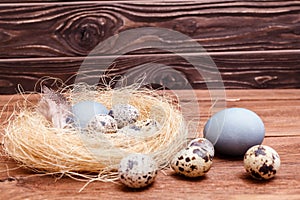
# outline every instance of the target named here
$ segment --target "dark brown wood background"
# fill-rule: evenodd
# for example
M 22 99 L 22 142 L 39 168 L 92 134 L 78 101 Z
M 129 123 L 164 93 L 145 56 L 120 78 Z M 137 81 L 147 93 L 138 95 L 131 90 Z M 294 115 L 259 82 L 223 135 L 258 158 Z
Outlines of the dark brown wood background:
M 74 77 L 84 59 L 98 43 L 118 33 L 135 28 L 149 26 L 173 29 L 187 35 L 200 43 L 214 60 L 221 74 L 226 88 L 300 88 L 300 1 L 236 1 L 232 0 L 158 1 L 63 1 L 15 0 L 11 1 L 5 0 L 0 3 L 0 94 L 16 93 L 19 83 L 27 91 L 35 90 L 35 85 L 42 77 L 49 76 L 61 79 L 69 84 L 74 82 Z M 135 66 L 153 61 L 173 67 L 185 74 L 194 88 L 206 88 L 204 80 L 191 71 L 188 62 L 178 56 L 154 49 L 146 50 L 133 52 L 117 60 L 111 74 L 121 74 Z M 188 53 L 196 57 L 198 53 L 192 47 L 182 49 L 181 53 Z M 161 79 L 172 80 L 172 75 L 166 73 L 153 79 Z M 97 60 L 105 63 L 106 57 L 105 55 Z M 180 83 L 177 87 L 181 87 Z

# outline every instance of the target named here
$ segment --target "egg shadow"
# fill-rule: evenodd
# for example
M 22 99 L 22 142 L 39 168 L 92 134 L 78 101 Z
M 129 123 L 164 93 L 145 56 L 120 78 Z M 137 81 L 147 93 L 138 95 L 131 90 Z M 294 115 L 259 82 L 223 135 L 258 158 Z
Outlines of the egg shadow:
M 274 177 L 270 179 L 264 180 L 266 179 L 259 180 L 254 178 L 249 174 L 245 172 L 242 172 L 237 176 L 246 183 L 248 184 L 252 184 L 259 185 L 257 184 L 261 185 L 265 185 L 268 184 L 272 182 L 277 178 L 275 177 Z
M 178 174 L 174 172 L 175 173 L 170 174 L 171 177 L 179 181 L 185 181 L 196 182 L 200 182 L 205 180 L 206 179 L 207 179 L 206 175 L 198 177 L 187 177 L 183 175 L 179 174 Z
M 134 192 L 135 193 L 144 192 L 150 189 L 155 183 L 154 181 L 153 183 L 150 183 L 152 184 L 145 186 L 147 187 L 137 188 L 131 188 L 125 185 L 120 183 L 121 184 L 116 184 L 116 188 L 121 191 L 123 192 L 130 193 Z

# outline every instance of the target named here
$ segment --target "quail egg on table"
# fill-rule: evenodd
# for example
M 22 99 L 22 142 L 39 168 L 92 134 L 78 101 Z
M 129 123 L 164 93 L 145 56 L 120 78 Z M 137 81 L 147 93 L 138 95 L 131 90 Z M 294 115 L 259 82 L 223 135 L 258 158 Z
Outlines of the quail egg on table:
M 196 146 L 190 146 L 186 148 L 185 148 L 178 152 L 172 160 L 171 162 L 171 166 L 174 171 L 179 174 L 183 175 L 187 177 L 197 177 L 202 176 L 210 170 L 212 163 L 212 158 L 209 152 L 200 147 Z
M 129 124 L 136 122 L 139 116 L 139 110 L 133 106 L 129 104 L 115 104 L 109 112 L 109 116 L 110 115 L 117 121 L 118 127 L 119 128 L 121 128 Z
M 95 115 L 102 114 L 108 114 L 108 111 L 106 107 L 100 103 L 93 101 L 81 101 L 72 106 L 72 114 L 73 112 L 75 123 L 76 121 L 81 128 L 86 128 L 86 127 L 89 122 Z
M 246 170 L 253 178 L 261 180 L 264 180 L 273 178 L 280 167 L 280 158 L 277 152 L 272 148 L 268 146 L 264 145 L 257 145 L 252 147 L 245 153 L 244 158 L 244 166 Z
M 121 160 L 118 172 L 118 175 L 121 182 L 125 185 L 131 188 L 142 188 L 147 186 L 154 182 L 155 179 L 157 175 L 157 171 L 158 167 L 156 162 L 154 161 L 152 157 L 144 154 L 140 154 L 136 153 L 137 154 L 131 154 Z
M 200 148 L 204 151 L 207 151 L 212 159 L 214 156 L 215 152 L 213 144 L 208 140 L 204 138 L 195 138 L 197 139 L 193 139 L 188 145 L 189 147 L 194 146 L 196 146 Z
M 94 132 L 111 133 L 116 133 L 117 131 L 117 123 L 114 118 L 113 119 L 110 115 L 98 114 L 100 115 L 95 115 L 89 122 L 87 125 L 87 130 Z

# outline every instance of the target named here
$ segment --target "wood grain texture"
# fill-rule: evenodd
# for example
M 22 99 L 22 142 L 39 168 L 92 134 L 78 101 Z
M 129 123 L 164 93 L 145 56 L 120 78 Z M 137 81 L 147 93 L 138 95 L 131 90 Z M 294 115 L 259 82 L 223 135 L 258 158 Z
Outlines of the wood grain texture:
M 25 91 L 40 91 L 38 86 L 41 78 L 49 76 L 60 79 L 67 84 L 72 84 L 75 80 L 76 74 L 84 72 L 87 76 L 76 81 L 90 81 L 90 79 L 99 79 L 100 75 L 106 71 L 108 77 L 115 77 L 116 75 L 131 74 L 136 70 L 134 73 L 138 76 L 142 76 L 146 71 L 149 80 L 162 85 L 167 86 L 172 89 L 186 89 L 188 84 L 195 88 L 207 88 L 206 82 L 216 85 L 211 86 L 220 87 L 223 81 L 225 88 L 300 88 L 300 66 L 299 63 L 300 53 L 272 53 L 268 54 L 260 53 L 231 54 L 233 55 L 221 54 L 211 56 L 216 65 L 206 64 L 197 68 L 181 56 L 172 54 L 162 55 L 127 55 L 117 58 L 112 65 L 110 57 L 87 58 L 84 67 L 79 68 L 85 58 L 83 57 L 40 59 L 0 59 L 0 93 L 4 94 L 17 93 L 18 84 L 21 84 Z M 192 54 L 188 56 L 193 59 L 201 59 L 201 54 Z M 159 68 L 159 65 L 169 66 L 167 70 L 161 69 L 154 70 L 155 67 Z M 219 70 L 222 80 L 218 79 L 217 74 Z M 49 85 L 54 82 L 49 81 L 44 84 Z M 140 67 L 148 63 L 150 66 Z M 204 79 L 204 75 L 209 81 Z
M 110 72 L 111 76 L 123 74 L 136 66 L 153 62 L 169 66 L 176 69 L 175 75 L 169 71 L 151 76 L 157 82 L 162 83 L 166 82 L 172 83 L 171 87 L 178 89 L 184 88 L 188 80 L 194 88 L 205 88 L 207 82 L 195 72 L 187 61 L 173 56 L 158 47 L 168 46 L 171 52 L 175 52 L 183 54 L 193 54 L 194 58 L 198 57 L 201 53 L 191 42 L 196 41 L 210 53 L 219 68 L 226 88 L 299 88 L 300 20 L 300 1 L 242 1 L 220 0 L 174 1 L 63 1 L 47 1 L 42 4 L 39 0 L 17 1 L 7 2 L 3 1 L 0 5 L 0 94 L 16 93 L 18 84 L 22 85 L 26 91 L 33 91 L 41 77 L 50 76 L 61 79 L 69 84 L 74 82 L 74 78 L 84 58 L 101 42 L 113 35 L 140 27 L 150 27 L 165 28 L 178 31 L 192 38 L 192 40 L 177 40 L 171 37 L 158 38 L 160 43 L 152 48 L 152 38 L 142 38 L 141 43 L 146 47 L 126 53 L 129 57 L 118 59 Z M 112 40 L 110 45 L 102 46 L 97 55 L 91 55 L 102 57 L 96 61 L 91 61 L 91 67 L 86 70 L 88 74 L 95 75 L 95 67 L 99 61 L 105 64 L 108 54 L 117 54 L 126 51 L 130 46 L 134 46 L 135 42 L 124 42 L 120 44 L 118 40 Z M 200 69 L 211 75 L 215 74 L 210 66 L 205 66 Z M 220 84 L 219 80 L 212 78 L 209 84 Z M 186 77 L 187 81 L 178 76 L 178 72 Z
M 300 49 L 300 1 L 232 1 L 219 1 L 191 1 L 187 2 L 175 1 L 166 3 L 160 2 L 147 3 L 138 1 L 126 3 L 105 1 L 81 3 L 67 2 L 63 4 L 58 3 L 44 4 L 0 4 L 0 47 L 0 57 L 4 58 L 17 57 L 77 56 L 85 56 L 100 42 L 117 33 L 134 28 L 151 26 L 172 29 L 180 32 L 196 40 L 209 52 L 257 50 L 265 50 Z M 182 48 L 182 52 L 194 52 L 192 47 Z M 184 41 L 173 41 L 179 43 Z
M 145 199 L 212 199 L 216 200 L 223 199 L 251 199 L 298 200 L 300 197 L 300 177 L 299 173 L 300 167 L 300 137 L 299 133 L 300 127 L 299 121 L 300 95 L 300 90 L 226 90 L 228 100 L 227 105 L 229 107 L 235 106 L 246 107 L 258 113 L 264 121 L 267 129 L 267 136 L 263 143 L 276 149 L 281 157 L 281 168 L 275 178 L 270 181 L 262 182 L 253 180 L 245 174 L 243 166 L 242 160 L 237 158 L 228 158 L 217 156 L 214 160 L 212 168 L 204 178 L 196 179 L 185 179 L 176 175 L 169 169 L 164 170 L 165 176 L 161 171 L 154 184 L 150 187 L 144 190 L 131 190 L 126 188 L 119 184 L 95 182 L 90 184 L 83 192 L 79 193 L 78 192 L 84 184 L 65 177 L 57 180 L 55 176 L 39 176 L 25 169 L 20 168 L 16 170 L 17 165 L 14 161 L 9 159 L 1 154 L 0 161 L 0 195 L 1 199 L 87 199 L 140 199 L 141 195 Z M 201 108 L 205 114 L 211 105 L 208 91 L 204 90 L 198 90 L 197 95 L 199 98 Z M 0 98 L 0 110 L 7 101 L 11 99 L 11 95 L 2 95 Z M 191 100 L 192 96 L 190 91 L 181 91 L 183 99 L 187 101 Z M 23 98 L 16 94 L 10 105 L 16 101 Z M 35 96 L 31 96 L 33 101 L 37 100 Z M 8 115 L 12 110 L 8 110 Z M 297 133 L 293 135 L 287 133 Z M 200 119 L 204 122 L 205 118 Z

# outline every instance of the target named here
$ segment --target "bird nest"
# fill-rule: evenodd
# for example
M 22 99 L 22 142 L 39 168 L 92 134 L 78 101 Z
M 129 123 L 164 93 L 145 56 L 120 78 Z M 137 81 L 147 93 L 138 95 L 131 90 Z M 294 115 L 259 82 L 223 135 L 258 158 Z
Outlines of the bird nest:
M 186 125 L 178 104 L 165 92 L 160 92 L 147 89 L 139 89 L 131 87 L 116 89 L 94 87 L 83 84 L 77 84 L 73 88 L 60 93 L 72 105 L 83 100 L 91 100 L 104 104 L 109 110 L 115 103 L 120 103 L 125 101 L 138 109 L 140 113 L 139 121 L 150 119 L 156 120 L 160 125 L 159 131 L 151 132 L 141 132 L 137 134 L 127 134 L 122 131 L 118 131 L 112 134 L 98 134 L 91 132 L 86 132 L 72 125 L 68 124 L 63 127 L 55 127 L 51 121 L 47 120 L 43 114 L 39 111 L 38 104 L 24 100 L 21 104 L 17 104 L 14 111 L 5 125 L 3 140 L 4 151 L 7 155 L 17 161 L 20 165 L 35 171 L 52 174 L 64 174 L 79 180 L 88 180 L 111 181 L 117 180 L 117 171 L 120 161 L 123 157 L 133 153 L 141 153 L 151 155 L 157 162 L 161 169 L 167 166 L 169 161 L 179 149 L 181 149 L 187 138 L 187 130 Z M 40 94 L 41 99 L 45 94 Z

